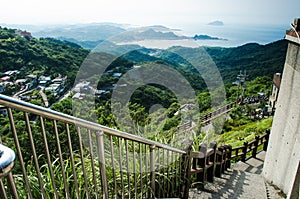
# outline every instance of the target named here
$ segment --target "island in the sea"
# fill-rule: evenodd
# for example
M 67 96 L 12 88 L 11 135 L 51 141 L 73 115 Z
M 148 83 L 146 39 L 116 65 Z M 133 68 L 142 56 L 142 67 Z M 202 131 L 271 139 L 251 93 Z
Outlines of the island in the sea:
M 207 24 L 207 25 L 218 26 L 222 26 L 225 24 L 221 21 L 218 20 L 214 21 L 213 21 Z
M 207 35 L 197 35 L 197 34 L 192 38 L 195 40 L 220 40 L 227 41 L 227 39 L 222 38 L 214 37 Z

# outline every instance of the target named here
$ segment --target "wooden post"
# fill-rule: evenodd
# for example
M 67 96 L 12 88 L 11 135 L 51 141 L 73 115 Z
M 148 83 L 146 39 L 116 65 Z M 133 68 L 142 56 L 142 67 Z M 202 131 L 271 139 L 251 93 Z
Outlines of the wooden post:
M 256 158 L 256 157 L 258 146 L 259 141 L 260 137 L 256 135 L 255 137 L 254 146 L 252 153 L 252 157 L 255 158 Z
M 207 171 L 207 181 L 209 182 L 213 182 L 214 180 L 215 171 L 216 159 L 216 152 L 217 142 L 214 142 L 210 143 L 210 148 L 214 149 L 213 150 L 213 154 L 209 155 L 208 159 L 207 159 L 208 161 L 213 163 L 213 165 L 208 168 Z
M 226 151 L 224 147 L 225 146 L 222 146 L 218 147 L 216 154 L 216 160 L 215 175 L 217 177 L 221 177 L 221 174 L 223 169 L 225 165 L 224 163 L 225 163 L 224 161 L 226 157 L 225 151 Z
M 264 151 L 268 151 L 267 150 L 269 139 L 270 133 L 270 129 L 267 129 L 266 131 L 265 140 L 263 148 Z
M 226 158 L 225 169 L 226 171 L 229 167 L 230 169 L 231 164 L 232 150 L 232 146 L 230 145 L 226 145 Z
M 247 150 L 248 146 L 248 142 L 244 142 L 243 151 L 242 158 L 242 162 L 245 162 L 246 160 Z
M 197 161 L 197 167 L 202 168 L 203 168 L 203 172 L 198 172 L 197 175 L 196 180 L 197 178 L 197 182 L 201 182 L 202 184 L 201 186 L 205 185 L 204 184 L 205 179 L 206 181 L 206 176 L 207 172 L 206 170 L 207 154 L 207 145 L 204 143 L 203 143 L 199 145 L 198 150 L 200 152 L 204 154 L 204 157 L 203 158 L 199 158 Z

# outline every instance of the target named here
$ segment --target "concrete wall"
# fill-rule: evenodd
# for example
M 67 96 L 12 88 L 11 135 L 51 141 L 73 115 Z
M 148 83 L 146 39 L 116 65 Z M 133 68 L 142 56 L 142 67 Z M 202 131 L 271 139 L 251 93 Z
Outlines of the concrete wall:
M 276 185 L 286 193 L 288 198 L 300 198 L 299 191 L 299 179 L 300 145 L 300 40 L 290 39 L 286 36 L 289 42 L 280 90 L 276 106 L 276 110 L 272 126 L 271 135 L 263 170 L 263 174 L 266 180 Z

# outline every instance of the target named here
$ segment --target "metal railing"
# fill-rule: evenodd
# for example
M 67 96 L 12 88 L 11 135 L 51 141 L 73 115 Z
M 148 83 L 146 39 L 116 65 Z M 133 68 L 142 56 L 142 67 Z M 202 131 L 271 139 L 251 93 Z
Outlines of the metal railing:
M 8 117 L 0 117 L 2 132 L 0 142 L 14 150 L 17 155 L 14 168 L 12 170 L 13 177 L 9 179 L 5 177 L 0 180 L 0 194 L 4 198 L 130 198 L 182 197 L 189 190 L 184 190 L 185 176 L 187 165 L 186 151 L 182 150 L 131 134 L 123 132 L 71 116 L 21 101 L 0 94 L 0 104 L 7 107 Z
M 226 105 L 215 110 L 200 117 L 200 123 L 205 124 L 207 124 L 211 122 L 211 120 L 212 120 L 219 117 L 220 116 L 227 113 L 231 110 L 233 109 L 236 104 L 236 102 L 232 102 L 232 103 Z M 196 126 L 197 121 L 193 123 L 192 121 L 189 121 L 177 127 L 178 131 L 184 132 L 188 131 L 192 131 L 197 125 Z
M 233 109 L 236 104 L 236 102 L 232 102 L 232 103 L 226 105 L 205 115 L 200 118 L 201 123 L 208 123 L 215 118 L 230 111 L 232 109 Z

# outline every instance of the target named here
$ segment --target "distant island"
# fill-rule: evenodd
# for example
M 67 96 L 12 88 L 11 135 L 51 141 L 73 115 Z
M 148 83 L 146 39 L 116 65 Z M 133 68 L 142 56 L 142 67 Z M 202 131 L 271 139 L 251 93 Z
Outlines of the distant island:
M 221 21 L 215 20 L 217 21 L 213 21 L 207 24 L 207 25 L 218 26 L 222 26 L 225 24 Z
M 227 41 L 227 39 L 222 38 L 214 37 L 207 35 L 197 35 L 197 34 L 192 38 L 195 40 L 220 40 Z

